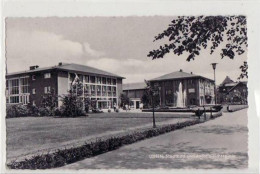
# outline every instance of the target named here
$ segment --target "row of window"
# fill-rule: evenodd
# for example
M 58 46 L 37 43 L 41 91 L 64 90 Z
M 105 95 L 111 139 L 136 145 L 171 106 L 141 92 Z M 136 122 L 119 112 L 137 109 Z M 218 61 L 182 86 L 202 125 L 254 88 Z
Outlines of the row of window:
M 88 75 L 84 75 L 78 74 L 78 75 L 74 73 L 69 73 L 69 81 L 70 83 L 74 81 L 76 77 L 82 82 L 87 83 L 103 84 L 112 85 L 116 85 L 117 81 L 116 79 L 112 78 L 104 77 L 94 76 Z
M 9 95 L 14 95 L 22 93 L 29 93 L 29 90 L 28 77 L 24 77 L 15 79 L 7 80 L 6 83 L 6 90 L 7 90 Z
M 89 95 L 92 96 L 109 96 L 107 97 L 113 96 L 115 97 L 116 96 L 116 92 L 117 90 L 115 86 L 107 86 L 95 85 L 91 85 L 88 84 L 84 85 L 84 93 Z
M 44 94 L 50 93 L 51 91 L 51 87 L 49 86 L 45 87 L 44 88 Z M 32 90 L 32 94 L 36 94 L 36 89 L 34 87 Z
M 45 79 L 50 78 L 51 78 L 51 73 L 44 73 L 44 77 Z M 32 80 L 36 80 L 36 75 L 32 75 Z

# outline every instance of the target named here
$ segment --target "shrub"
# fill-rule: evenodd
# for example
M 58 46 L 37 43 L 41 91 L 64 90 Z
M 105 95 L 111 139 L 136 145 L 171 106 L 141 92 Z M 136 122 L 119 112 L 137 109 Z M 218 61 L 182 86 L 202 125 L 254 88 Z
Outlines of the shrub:
M 54 113 L 55 116 L 61 116 L 62 115 L 62 111 L 58 108 L 55 108 Z
M 119 109 L 114 110 L 118 113 L 119 111 Z
M 6 111 L 6 117 L 9 118 L 21 117 L 25 116 L 29 116 L 30 114 L 30 112 L 26 105 L 19 104 L 17 105 L 11 105 L 7 106 Z
M 108 109 L 109 114 L 111 111 L 111 109 Z
M 40 116 L 39 108 L 37 106 L 33 105 L 28 105 L 29 113 L 30 116 Z
M 52 111 L 48 108 L 44 107 L 40 107 L 39 110 L 40 115 L 43 116 L 51 116 L 52 115 Z

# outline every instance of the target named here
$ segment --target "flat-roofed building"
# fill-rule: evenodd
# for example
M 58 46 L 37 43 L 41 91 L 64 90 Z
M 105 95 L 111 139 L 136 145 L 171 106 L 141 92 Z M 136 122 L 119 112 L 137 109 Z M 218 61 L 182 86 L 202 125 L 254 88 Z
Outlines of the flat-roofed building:
M 124 77 L 108 72 L 88 66 L 70 63 L 70 64 L 59 63 L 58 65 L 54 66 L 41 68 L 38 66 L 31 66 L 29 70 L 25 71 L 10 73 L 6 75 L 6 102 L 10 104 L 26 104 L 30 103 L 34 105 L 41 105 L 42 97 L 45 94 L 50 93 L 52 88 L 57 96 L 61 96 L 68 93 L 72 83 L 77 75 L 77 77 L 83 85 L 85 94 L 87 92 L 91 100 L 96 102 L 96 107 L 101 108 L 106 108 L 114 106 L 115 104 L 118 105 L 120 99 L 119 97 L 122 92 L 122 80 Z M 62 102 L 58 100 L 57 106 L 61 106 Z
M 147 86 L 145 82 L 139 82 L 137 83 L 133 83 L 123 84 L 123 91 L 130 100 L 130 108 L 139 109 L 143 108 L 143 104 L 142 104 L 141 100 L 144 94 L 146 87 Z

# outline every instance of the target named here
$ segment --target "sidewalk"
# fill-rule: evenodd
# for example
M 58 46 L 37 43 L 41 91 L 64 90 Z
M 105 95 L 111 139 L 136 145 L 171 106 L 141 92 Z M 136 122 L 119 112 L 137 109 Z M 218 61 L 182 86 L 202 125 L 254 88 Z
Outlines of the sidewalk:
M 247 122 L 247 108 L 239 111 L 231 113 L 224 113 L 223 116 L 204 123 L 172 132 L 139 142 L 131 145 L 125 146 L 117 150 L 113 151 L 91 158 L 86 159 L 63 167 L 60 169 L 140 169 L 162 168 L 171 169 L 187 169 L 191 168 L 204 169 L 239 168 L 246 168 L 248 164 L 248 158 L 247 153 L 248 149 L 247 144 L 248 135 Z

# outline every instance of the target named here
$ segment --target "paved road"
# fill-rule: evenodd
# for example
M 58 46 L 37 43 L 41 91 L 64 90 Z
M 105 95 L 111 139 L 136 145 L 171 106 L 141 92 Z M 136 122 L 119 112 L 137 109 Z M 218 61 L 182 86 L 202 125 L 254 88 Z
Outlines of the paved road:
M 244 168 L 248 166 L 247 145 L 248 134 L 247 123 L 247 108 L 233 113 L 224 113 L 223 116 L 199 125 L 197 125 L 165 134 L 160 136 L 145 140 L 131 145 L 125 146 L 117 150 L 113 151 L 91 158 L 90 158 L 62 167 L 68 169 L 107 169 L 111 168 L 118 169 L 131 169 L 164 168 L 168 169 L 173 168 L 194 168 L 206 169 L 217 168 Z

